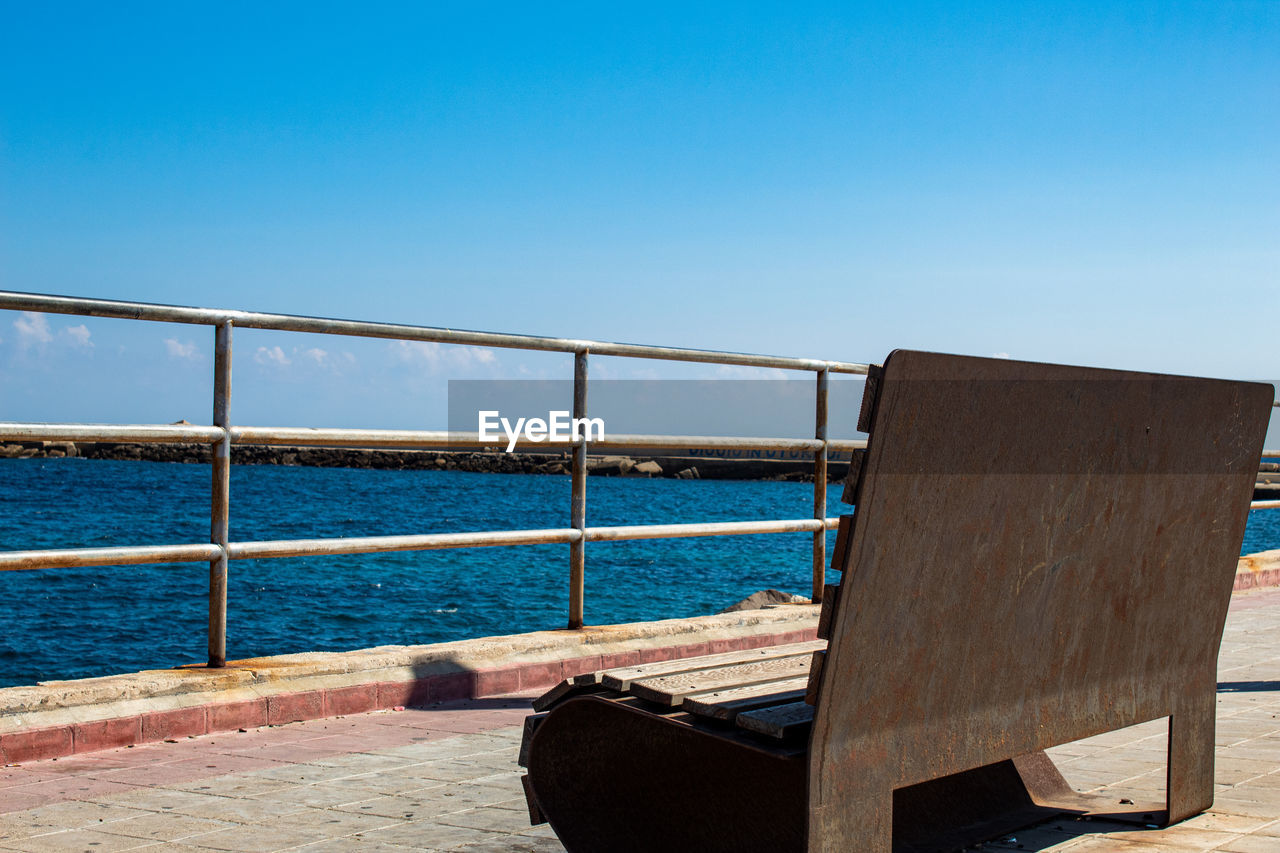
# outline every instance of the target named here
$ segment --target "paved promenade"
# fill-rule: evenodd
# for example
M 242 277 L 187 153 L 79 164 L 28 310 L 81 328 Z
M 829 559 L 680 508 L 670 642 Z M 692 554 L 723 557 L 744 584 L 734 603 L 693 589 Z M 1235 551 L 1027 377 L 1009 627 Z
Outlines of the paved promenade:
M 331 851 L 364 850 L 561 851 L 548 826 L 529 827 L 515 761 L 528 695 L 449 703 L 422 710 L 386 711 L 118 749 L 0 769 L 0 849 L 23 851 Z M 1220 658 L 1216 803 L 1212 811 L 1165 831 L 1085 821 L 1055 821 L 984 846 L 989 850 L 1058 851 L 1280 851 L 1280 589 L 1236 594 Z M 1078 788 L 1142 800 L 1162 796 L 1165 724 L 1159 721 L 1053 750 L 1067 778 Z

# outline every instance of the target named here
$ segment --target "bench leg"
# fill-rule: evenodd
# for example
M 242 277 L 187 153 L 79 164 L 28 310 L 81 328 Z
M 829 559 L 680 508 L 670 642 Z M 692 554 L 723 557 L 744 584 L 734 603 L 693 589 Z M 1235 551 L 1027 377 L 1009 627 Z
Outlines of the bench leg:
M 1200 813 L 1212 806 L 1213 798 L 1216 706 L 1216 694 L 1208 691 L 1207 695 L 1187 699 L 1169 718 L 1167 794 L 1168 824 L 1175 823 Z
M 530 738 L 528 756 L 530 800 L 551 825 L 566 850 L 576 853 L 652 853 L 656 851 L 697 851 L 701 853 L 803 853 L 806 806 L 805 765 L 803 753 L 782 754 L 722 733 L 715 733 L 599 697 L 589 696 L 569 699 L 552 710 Z

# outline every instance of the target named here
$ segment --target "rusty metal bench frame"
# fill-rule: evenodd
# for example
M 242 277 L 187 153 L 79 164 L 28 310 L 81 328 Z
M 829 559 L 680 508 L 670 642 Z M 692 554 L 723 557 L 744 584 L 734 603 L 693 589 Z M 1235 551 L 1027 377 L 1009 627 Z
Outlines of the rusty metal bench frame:
M 810 671 L 813 718 L 806 742 L 770 742 L 615 694 L 562 690 L 526 745 L 530 806 L 546 816 L 569 850 L 713 849 L 718 850 L 872 851 L 952 849 L 1059 812 L 1119 815 L 1116 802 L 1097 802 L 1073 793 L 1042 751 L 1048 747 L 1167 716 L 1169 721 L 1167 803 L 1129 807 L 1135 821 L 1172 824 L 1212 805 L 1216 661 L 1273 392 L 1269 385 L 897 351 L 869 379 L 859 426 L 871 435 L 865 457 L 845 491 L 857 512 L 843 519 L 832 566 L 844 576 L 824 601 L 823 631 L 831 640 Z

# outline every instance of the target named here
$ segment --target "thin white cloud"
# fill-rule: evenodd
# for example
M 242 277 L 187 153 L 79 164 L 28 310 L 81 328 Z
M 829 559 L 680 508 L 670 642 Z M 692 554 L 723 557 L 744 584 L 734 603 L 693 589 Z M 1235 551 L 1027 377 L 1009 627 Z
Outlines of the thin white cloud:
M 36 312 L 22 312 L 12 325 L 17 334 L 16 345 L 23 351 L 33 348 L 43 351 L 50 344 L 67 349 L 88 351 L 95 347 L 90 330 L 83 324 L 64 327 L 55 333 L 51 327 L 47 315 Z
M 319 348 L 309 348 L 302 351 L 300 354 L 302 358 L 314 364 L 319 367 L 327 367 L 330 363 L 330 356 L 328 352 Z
M 22 312 L 14 322 L 13 327 L 17 331 L 19 346 L 25 349 L 34 345 L 48 344 L 54 339 L 49 326 L 47 318 L 44 314 L 29 312 Z
M 1012 358 L 1008 352 L 996 352 L 991 354 L 993 358 L 1008 359 Z
M 284 352 L 280 346 L 277 345 L 269 348 L 264 346 L 259 346 L 254 356 L 254 360 L 259 364 L 278 367 L 282 367 L 290 365 L 292 361 Z
M 394 359 L 399 362 L 412 365 L 425 367 L 432 373 L 445 369 L 462 369 L 480 366 L 488 366 L 497 364 L 496 354 L 490 349 L 470 346 L 444 345 L 434 342 L 410 341 L 396 341 L 387 345 Z
M 71 341 L 73 347 L 89 349 L 95 346 L 92 340 L 90 330 L 83 324 L 67 327 L 62 331 Z
M 195 342 L 188 342 L 184 343 L 172 338 L 164 339 L 164 344 L 168 355 L 172 358 L 188 360 L 198 360 L 199 356 Z
M 755 366 L 741 365 L 717 365 L 714 372 L 715 378 L 726 379 L 775 380 L 785 380 L 794 378 L 794 373 L 774 368 L 763 368 Z

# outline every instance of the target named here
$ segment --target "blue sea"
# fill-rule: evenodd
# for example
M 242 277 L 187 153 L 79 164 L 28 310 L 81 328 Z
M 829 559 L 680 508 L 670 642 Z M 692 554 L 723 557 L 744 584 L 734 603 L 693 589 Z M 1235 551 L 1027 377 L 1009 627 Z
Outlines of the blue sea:
M 229 579 L 228 657 L 232 659 L 317 650 L 345 650 L 389 644 L 417 644 L 564 627 L 567 617 L 568 547 L 550 545 L 231 562 Z M 159 565 L 0 572 L 0 687 L 203 662 L 206 648 L 208 564 Z M 240 541 L 568 526 L 569 477 L 425 471 L 358 470 L 245 465 L 232 467 L 232 540 Z M 207 542 L 210 469 L 206 465 L 73 459 L 0 460 L 0 550 Z M 588 544 L 585 603 L 587 623 L 602 624 L 709 614 L 764 588 L 809 594 L 812 536 L 803 533 Z M 810 517 L 812 484 L 780 482 L 591 478 L 588 488 L 588 521 L 591 526 Z M 1242 553 L 1280 547 L 1280 509 L 1252 512 Z M 828 512 L 839 513 L 840 486 L 831 486 Z

